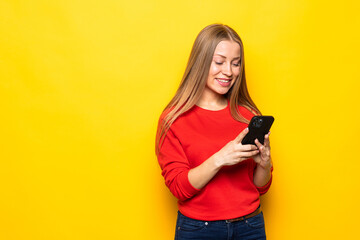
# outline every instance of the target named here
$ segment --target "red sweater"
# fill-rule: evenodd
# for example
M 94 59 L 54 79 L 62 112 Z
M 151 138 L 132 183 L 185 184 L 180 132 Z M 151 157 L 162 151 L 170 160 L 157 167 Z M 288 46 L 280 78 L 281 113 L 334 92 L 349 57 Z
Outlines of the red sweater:
M 246 160 L 236 165 L 223 167 L 203 189 L 197 189 L 192 186 L 188 179 L 188 174 L 189 170 L 199 165 L 210 157 L 238 135 L 241 131 L 247 127 L 247 124 L 239 122 L 233 119 L 231 115 L 229 106 L 222 110 L 216 111 L 207 110 L 195 106 L 187 112 L 181 115 L 171 126 L 165 137 L 158 156 L 158 160 L 167 186 L 175 197 L 179 199 L 178 203 L 179 211 L 190 218 L 208 221 L 230 219 L 246 215 L 256 210 L 260 203 L 259 196 L 267 192 L 271 184 L 272 179 L 264 186 L 260 188 L 256 187 L 253 182 L 253 176 L 256 163 L 251 159 Z M 250 120 L 253 114 L 244 107 L 239 107 L 240 112 L 245 118 Z

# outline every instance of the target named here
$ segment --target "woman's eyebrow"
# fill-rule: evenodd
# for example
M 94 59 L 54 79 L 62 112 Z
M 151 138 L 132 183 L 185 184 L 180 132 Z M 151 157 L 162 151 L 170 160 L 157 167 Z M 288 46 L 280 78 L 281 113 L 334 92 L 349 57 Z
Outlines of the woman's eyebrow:
M 227 58 L 226 57 L 220 54 L 214 54 L 223 58 Z M 240 56 L 233 59 L 234 60 L 240 59 L 240 58 Z

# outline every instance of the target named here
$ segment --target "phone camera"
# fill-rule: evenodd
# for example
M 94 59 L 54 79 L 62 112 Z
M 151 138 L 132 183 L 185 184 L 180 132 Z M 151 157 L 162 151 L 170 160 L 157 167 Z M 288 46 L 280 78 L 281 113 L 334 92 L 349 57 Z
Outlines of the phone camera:
M 257 117 L 253 123 L 253 127 L 258 128 L 260 128 L 262 126 L 263 120 L 264 119 L 258 118 Z

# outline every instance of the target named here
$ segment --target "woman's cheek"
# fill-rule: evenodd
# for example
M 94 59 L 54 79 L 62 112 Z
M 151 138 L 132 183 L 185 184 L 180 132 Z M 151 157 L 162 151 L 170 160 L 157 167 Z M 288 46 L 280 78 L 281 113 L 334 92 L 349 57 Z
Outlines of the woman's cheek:
M 216 64 L 212 63 L 211 68 L 211 72 L 210 70 L 211 75 L 215 75 L 219 73 L 220 71 L 219 65 L 218 67 Z

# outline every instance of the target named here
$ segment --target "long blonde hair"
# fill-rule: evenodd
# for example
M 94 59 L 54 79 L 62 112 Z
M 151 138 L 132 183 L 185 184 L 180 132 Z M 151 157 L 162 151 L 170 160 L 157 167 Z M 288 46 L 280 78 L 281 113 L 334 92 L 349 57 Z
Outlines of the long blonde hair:
M 156 153 L 159 153 L 161 145 L 166 134 L 172 124 L 179 116 L 193 107 L 199 100 L 205 88 L 211 63 L 213 59 L 213 55 L 219 42 L 226 40 L 237 42 L 240 46 L 240 73 L 234 84 L 225 96 L 229 100 L 231 114 L 234 119 L 241 122 L 249 123 L 249 120 L 243 117 L 238 110 L 239 105 L 243 106 L 257 115 L 261 114 L 251 98 L 247 89 L 245 74 L 244 53 L 242 41 L 237 33 L 233 29 L 226 25 L 220 24 L 213 24 L 204 28 L 198 35 L 193 45 L 187 65 L 179 87 L 175 95 L 163 111 L 163 115 L 159 123 L 156 140 Z

